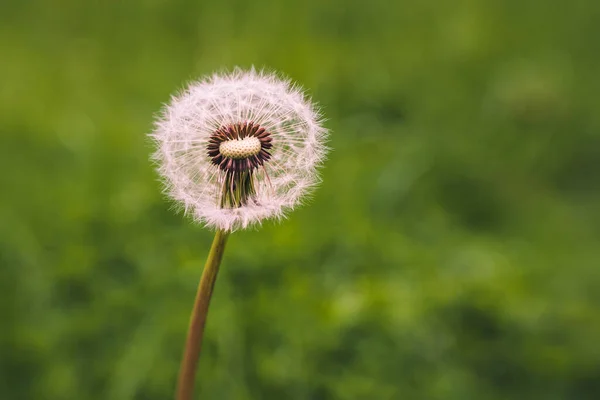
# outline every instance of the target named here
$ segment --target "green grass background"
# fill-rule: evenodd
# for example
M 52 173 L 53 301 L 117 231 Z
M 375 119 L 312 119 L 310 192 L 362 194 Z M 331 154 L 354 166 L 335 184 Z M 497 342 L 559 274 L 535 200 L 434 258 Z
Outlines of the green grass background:
M 334 150 L 323 171 L 324 181 L 311 204 L 293 212 L 288 220 L 231 236 L 213 302 L 197 382 L 197 399 L 349 400 L 426 399 L 599 399 L 600 389 L 600 3 L 593 0 L 322 1 L 5 0 L 0 3 L 0 400 L 170 399 L 172 395 L 194 293 L 212 234 L 172 211 L 148 159 L 152 149 L 146 136 L 161 105 L 187 82 L 216 70 L 253 65 L 281 70 L 304 86 L 323 107 Z

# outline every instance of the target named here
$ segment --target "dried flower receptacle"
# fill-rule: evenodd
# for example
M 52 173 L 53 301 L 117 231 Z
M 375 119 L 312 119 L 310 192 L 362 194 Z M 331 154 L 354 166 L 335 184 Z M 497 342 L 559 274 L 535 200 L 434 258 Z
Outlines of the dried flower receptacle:
M 272 157 L 268 150 L 272 147 L 272 137 L 265 129 L 252 122 L 243 122 L 219 128 L 210 138 L 207 147 L 207 154 L 211 159 L 211 163 L 218 167 L 222 174 L 223 183 L 220 201 L 221 207 L 228 208 L 242 207 L 255 198 L 256 190 L 254 182 L 254 172 Z

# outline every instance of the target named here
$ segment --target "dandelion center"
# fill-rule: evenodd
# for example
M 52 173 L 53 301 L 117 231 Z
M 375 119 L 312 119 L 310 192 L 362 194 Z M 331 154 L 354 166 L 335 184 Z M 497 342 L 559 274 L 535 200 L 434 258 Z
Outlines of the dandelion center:
M 220 196 L 220 203 L 222 208 L 235 208 L 243 206 L 256 196 L 256 190 L 254 180 L 254 173 L 257 168 L 263 165 L 272 157 L 268 150 L 272 147 L 272 139 L 270 133 L 259 125 L 252 122 L 244 122 L 220 127 L 210 136 L 207 148 L 207 154 L 211 159 L 211 163 L 219 168 L 223 174 L 223 184 Z
M 259 139 L 255 137 L 247 137 L 240 140 L 231 140 L 225 141 L 220 144 L 219 149 L 220 154 L 226 157 L 236 160 L 244 159 L 252 156 L 256 156 L 260 152 L 261 148 L 261 143 Z
M 207 151 L 208 155 L 211 159 L 212 164 L 224 171 L 234 171 L 239 172 L 256 170 L 272 157 L 268 150 L 272 147 L 272 138 L 269 132 L 259 125 L 252 122 L 243 122 L 220 127 L 210 137 L 207 147 Z

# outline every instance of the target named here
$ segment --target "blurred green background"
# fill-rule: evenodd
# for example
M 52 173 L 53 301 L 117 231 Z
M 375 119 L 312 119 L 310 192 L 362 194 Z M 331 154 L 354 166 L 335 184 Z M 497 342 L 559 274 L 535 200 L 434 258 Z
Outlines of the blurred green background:
M 198 399 L 544 399 L 600 399 L 600 5 L 597 1 L 523 0 L 328 1 L 54 0 L 2 0 L 0 14 L 0 400 L 119 399 L 172 399 L 189 314 L 200 274 L 212 238 L 210 232 L 173 212 L 148 159 L 153 148 L 146 137 L 162 104 L 189 80 L 232 66 L 264 66 L 282 71 L 306 87 L 325 110 L 333 151 L 323 171 L 324 181 L 314 200 L 280 224 L 267 223 L 262 229 L 236 233 L 230 239 L 212 305 L 198 378 Z

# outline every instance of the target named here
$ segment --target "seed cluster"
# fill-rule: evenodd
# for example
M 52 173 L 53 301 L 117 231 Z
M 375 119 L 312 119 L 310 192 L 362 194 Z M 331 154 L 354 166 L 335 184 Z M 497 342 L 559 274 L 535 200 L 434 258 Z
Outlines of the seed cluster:
M 261 143 L 259 139 L 255 137 L 248 137 L 238 140 L 231 140 L 220 143 L 219 150 L 224 157 L 228 157 L 236 160 L 243 159 L 257 155 L 261 149 Z
M 241 172 L 252 171 L 262 165 L 272 157 L 268 150 L 272 147 L 272 137 L 266 130 L 259 125 L 252 122 L 244 122 L 221 127 L 213 133 L 209 140 L 207 147 L 208 156 L 211 157 L 211 162 L 223 171 Z

